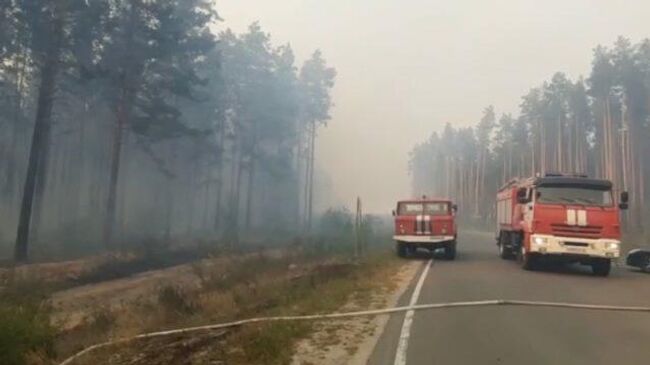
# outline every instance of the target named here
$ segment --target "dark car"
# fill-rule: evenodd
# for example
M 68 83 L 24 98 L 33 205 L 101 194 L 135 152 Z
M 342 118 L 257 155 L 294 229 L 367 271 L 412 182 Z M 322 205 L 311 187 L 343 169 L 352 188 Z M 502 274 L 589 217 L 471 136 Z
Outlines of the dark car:
M 627 256 L 626 263 L 629 266 L 636 267 L 647 273 L 650 273 L 650 250 L 646 249 L 634 249 L 629 252 Z

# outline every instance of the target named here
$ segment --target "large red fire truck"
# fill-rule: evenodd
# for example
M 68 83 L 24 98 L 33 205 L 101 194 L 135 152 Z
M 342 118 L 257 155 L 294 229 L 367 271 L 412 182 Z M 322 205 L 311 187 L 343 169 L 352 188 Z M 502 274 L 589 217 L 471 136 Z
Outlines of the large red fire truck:
M 595 275 L 608 276 L 612 261 L 620 256 L 621 233 L 620 210 L 628 208 L 628 192 L 622 192 L 617 206 L 612 191 L 612 183 L 607 180 L 589 178 L 585 175 L 550 173 L 543 176 L 513 179 L 504 185 L 497 194 L 497 209 L 498 231 L 497 240 L 500 256 L 505 259 L 518 258 L 523 268 L 528 270 L 534 269 L 539 260 L 548 259 L 590 265 Z
M 457 233 L 455 219 L 456 206 L 450 199 L 431 199 L 424 197 L 419 200 L 407 200 L 398 202 L 397 207 L 393 214 L 395 218 L 394 239 L 396 243 L 396 249 L 398 256 L 405 257 L 412 254 L 419 248 L 427 249 L 432 252 L 438 249 L 444 249 L 445 258 L 452 260 L 456 258 L 456 243 Z

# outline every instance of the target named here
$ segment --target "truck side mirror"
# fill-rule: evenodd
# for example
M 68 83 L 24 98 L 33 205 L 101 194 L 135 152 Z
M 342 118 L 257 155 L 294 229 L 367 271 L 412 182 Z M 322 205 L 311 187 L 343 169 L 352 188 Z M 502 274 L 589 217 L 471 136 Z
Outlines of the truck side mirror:
M 629 193 L 626 191 L 622 191 L 620 197 L 620 202 L 622 203 L 626 203 L 626 205 L 629 201 Z
M 458 210 L 458 206 L 457 204 L 453 204 L 452 207 L 453 212 L 457 212 Z
M 623 210 L 627 210 L 629 207 L 629 203 L 628 205 L 629 199 L 629 194 L 627 191 L 623 191 L 620 195 L 619 209 Z
M 394 210 L 392 210 L 392 216 L 396 216 L 396 211 Z
M 520 204 L 527 204 L 530 200 L 528 197 L 527 190 L 526 188 L 522 188 L 517 191 L 517 202 Z

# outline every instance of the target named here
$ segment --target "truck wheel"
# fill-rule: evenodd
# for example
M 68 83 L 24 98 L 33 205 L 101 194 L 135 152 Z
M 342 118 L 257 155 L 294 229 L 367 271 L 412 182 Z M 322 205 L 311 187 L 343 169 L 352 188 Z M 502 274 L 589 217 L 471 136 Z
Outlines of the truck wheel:
M 401 243 L 397 243 L 396 246 L 397 256 L 398 256 L 402 258 L 406 258 L 408 254 L 407 251 L 407 247 L 406 245 Z
M 506 246 L 506 243 L 510 238 L 507 233 L 501 231 L 498 244 L 499 251 L 499 255 L 502 259 L 507 260 L 513 259 L 513 255 L 511 249 Z
M 499 245 L 499 255 L 501 259 L 507 260 L 511 259 L 511 252 L 509 252 L 508 247 L 507 249 L 503 243 L 502 243 L 500 244 Z
M 415 245 L 409 244 L 407 247 L 407 256 L 415 256 L 415 255 L 417 251 L 417 247 Z
M 611 260 L 607 259 L 599 259 L 591 263 L 592 270 L 594 275 L 598 276 L 602 276 L 605 277 L 609 275 L 611 270 Z
M 526 251 L 525 247 L 522 245 L 519 252 L 518 259 L 522 268 L 525 270 L 534 270 L 535 268 L 535 257 Z
M 456 241 L 454 241 L 446 246 L 445 245 L 444 253 L 445 259 L 450 260 L 455 260 L 457 254 L 456 245 Z

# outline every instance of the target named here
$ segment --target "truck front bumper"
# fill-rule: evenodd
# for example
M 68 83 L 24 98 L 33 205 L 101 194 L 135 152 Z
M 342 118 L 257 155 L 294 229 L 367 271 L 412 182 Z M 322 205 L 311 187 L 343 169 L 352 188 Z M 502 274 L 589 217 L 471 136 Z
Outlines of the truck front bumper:
M 563 237 L 548 235 L 533 234 L 530 238 L 530 248 L 528 252 L 546 255 L 560 255 L 615 259 L 620 256 L 620 251 L 621 241 L 613 239 L 595 239 L 583 238 Z
M 456 238 L 453 236 L 446 236 L 424 235 L 397 235 L 392 237 L 396 242 L 411 243 L 438 243 L 452 241 Z
M 426 249 L 430 250 L 434 250 L 446 247 L 454 241 L 455 237 L 446 235 L 442 236 L 428 235 L 397 235 L 392 237 L 397 243 L 399 245 L 407 245 L 413 247 Z

